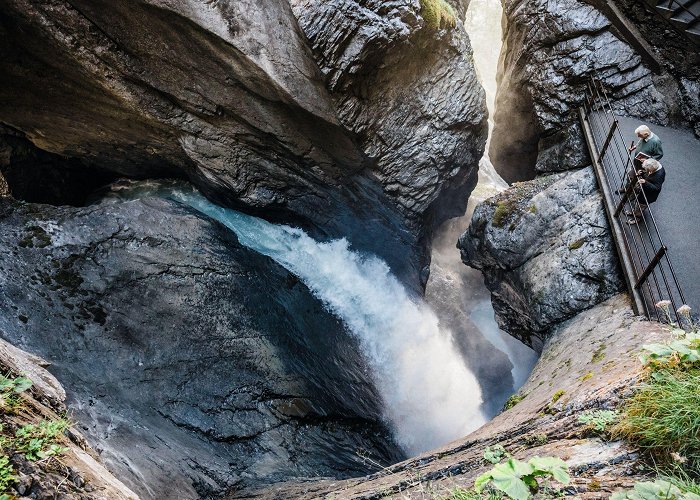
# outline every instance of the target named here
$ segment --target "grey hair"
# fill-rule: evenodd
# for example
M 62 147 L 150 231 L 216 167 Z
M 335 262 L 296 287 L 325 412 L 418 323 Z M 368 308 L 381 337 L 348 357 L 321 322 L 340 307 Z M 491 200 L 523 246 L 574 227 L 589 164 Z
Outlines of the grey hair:
M 646 125 L 641 125 L 635 130 L 635 134 L 639 136 L 640 135 L 644 133 L 651 133 L 651 132 L 650 128 Z
M 661 164 L 656 160 L 652 158 L 649 158 L 643 162 L 642 166 L 648 173 L 652 173 L 660 169 L 661 168 Z

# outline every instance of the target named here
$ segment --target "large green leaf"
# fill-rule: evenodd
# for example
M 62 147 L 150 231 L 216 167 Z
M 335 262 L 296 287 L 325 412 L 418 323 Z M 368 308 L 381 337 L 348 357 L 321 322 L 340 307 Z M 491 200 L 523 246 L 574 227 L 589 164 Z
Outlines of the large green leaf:
M 481 475 L 475 480 L 474 487 L 475 490 L 480 493 L 485 485 L 492 479 L 492 471 L 489 471 Z
M 31 380 L 25 377 L 19 377 L 14 380 L 14 389 L 13 387 L 14 392 L 19 393 L 23 392 L 29 389 L 34 384 Z
M 536 475 L 544 475 L 540 473 L 543 472 L 551 474 L 554 479 L 564 484 L 568 484 L 570 480 L 568 472 L 568 466 L 564 461 L 557 457 L 542 457 L 536 456 L 532 458 L 528 462 L 536 471 L 541 472 Z
M 491 474 L 492 482 L 494 487 L 502 491 L 515 500 L 526 500 L 530 498 L 530 489 L 521 478 L 532 474 L 534 470 L 530 464 L 526 463 L 510 458 L 507 462 L 497 465 L 492 469 Z

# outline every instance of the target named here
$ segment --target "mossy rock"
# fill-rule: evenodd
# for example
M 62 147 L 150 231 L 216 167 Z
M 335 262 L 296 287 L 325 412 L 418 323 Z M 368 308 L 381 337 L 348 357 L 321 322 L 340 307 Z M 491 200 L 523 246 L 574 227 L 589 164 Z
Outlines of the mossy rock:
M 442 28 L 454 28 L 456 25 L 456 15 L 452 6 L 444 0 L 421 0 L 421 8 L 420 15 L 424 18 L 427 28 L 435 30 Z

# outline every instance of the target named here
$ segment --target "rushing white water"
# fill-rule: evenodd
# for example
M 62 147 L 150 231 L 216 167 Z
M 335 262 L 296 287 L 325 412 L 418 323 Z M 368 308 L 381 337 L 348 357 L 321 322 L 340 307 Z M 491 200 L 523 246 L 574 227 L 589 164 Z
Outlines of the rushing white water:
M 439 329 L 437 316 L 420 299 L 410 296 L 383 261 L 376 257 L 353 251 L 345 239 L 323 243 L 317 242 L 300 229 L 269 223 L 261 219 L 215 205 L 192 189 L 184 187 L 162 187 L 156 191 L 153 185 L 141 183 L 140 187 L 130 188 L 130 197 L 156 194 L 177 200 L 219 221 L 236 233 L 242 244 L 271 258 L 299 277 L 329 310 L 341 318 L 351 333 L 358 338 L 375 384 L 383 399 L 385 418 L 394 431 L 395 438 L 406 453 L 413 455 L 439 446 L 463 436 L 482 425 L 486 420 L 480 411 L 481 397 L 480 386 L 453 344 L 452 333 Z

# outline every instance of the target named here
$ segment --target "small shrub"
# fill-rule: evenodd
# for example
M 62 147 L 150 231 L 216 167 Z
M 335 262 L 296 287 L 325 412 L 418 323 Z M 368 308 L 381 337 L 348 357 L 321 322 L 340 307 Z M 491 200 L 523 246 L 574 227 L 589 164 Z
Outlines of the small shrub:
M 456 15 L 452 6 L 444 0 L 421 0 L 421 8 L 420 15 L 424 18 L 427 28 L 436 30 L 442 28 L 454 28 L 456 25 Z
M 524 399 L 527 395 L 528 394 L 512 394 L 508 399 L 504 405 L 502 411 L 504 411 L 508 410 L 512 408 Z
M 605 431 L 608 426 L 616 421 L 618 417 L 617 411 L 607 410 L 588 410 L 578 415 L 578 422 L 586 425 L 593 430 L 599 432 Z
M 678 366 L 676 365 L 690 366 L 700 361 L 700 334 L 693 332 L 687 333 L 677 328 L 674 332 L 678 338 L 668 343 L 662 344 L 647 344 L 643 346 L 645 352 L 640 357 L 641 362 L 645 365 L 655 367 L 667 365 Z
M 554 457 L 541 457 L 535 456 L 525 463 L 511 457 L 507 462 L 496 465 L 492 470 L 483 474 L 476 479 L 474 488 L 479 494 L 489 483 L 496 489 L 501 491 L 511 498 L 517 500 L 526 500 L 530 498 L 532 493 L 538 491 L 541 486 L 538 482 L 538 478 L 545 480 L 551 478 L 563 484 L 568 484 L 569 480 L 568 467 L 561 459 Z
M 536 214 L 537 212 L 537 207 L 533 204 L 534 205 L 530 205 L 530 207 L 528 209 L 529 212 L 533 214 Z
M 502 459 L 510 456 L 507 452 L 502 445 L 498 444 L 491 447 L 486 447 L 483 457 L 485 460 L 493 464 L 499 463 Z
M 582 382 L 583 382 L 593 377 L 593 373 L 589 371 L 590 372 L 588 372 L 579 378 Z

